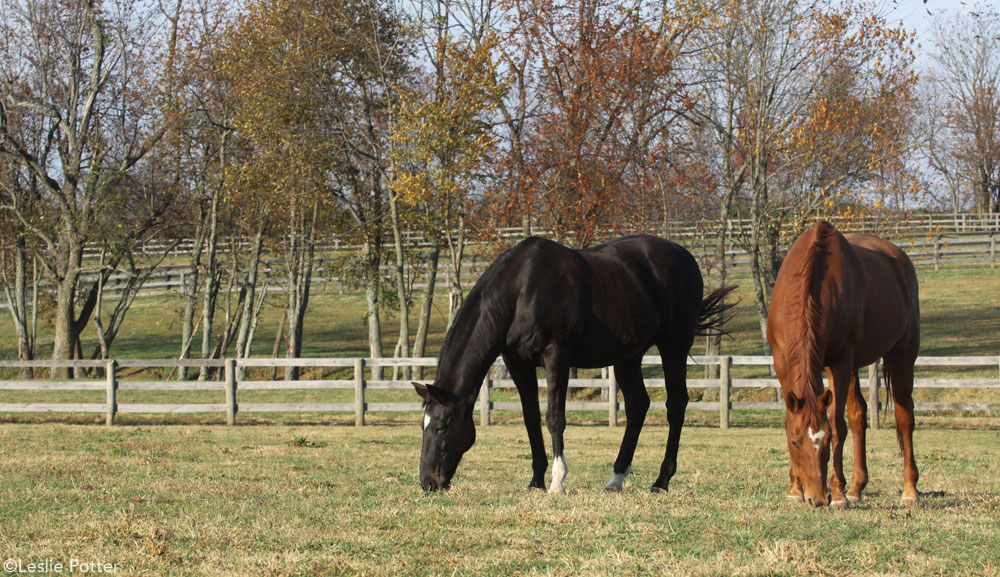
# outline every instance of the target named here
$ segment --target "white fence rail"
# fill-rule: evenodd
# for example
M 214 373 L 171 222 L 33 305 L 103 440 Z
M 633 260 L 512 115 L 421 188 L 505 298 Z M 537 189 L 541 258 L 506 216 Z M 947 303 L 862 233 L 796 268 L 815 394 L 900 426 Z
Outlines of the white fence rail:
M 291 359 L 252 358 L 247 359 L 191 360 L 25 361 L 0 361 L 0 368 L 52 368 L 97 369 L 105 372 L 102 379 L 46 380 L 0 380 L 0 401 L 4 391 L 27 390 L 50 391 L 105 391 L 105 401 L 100 403 L 0 403 L 0 413 L 31 412 L 105 413 L 107 425 L 113 425 L 117 413 L 225 413 L 229 425 L 235 424 L 238 413 L 266 412 L 271 413 L 312 411 L 323 412 L 354 412 L 356 425 L 364 426 L 366 413 L 374 411 L 420 411 L 420 402 L 368 402 L 367 391 L 375 389 L 411 389 L 410 380 L 384 380 L 377 377 L 385 367 L 436 367 L 436 359 L 309 358 Z M 773 358 L 764 356 L 696 356 L 689 359 L 689 366 L 719 366 L 718 379 L 688 379 L 688 389 L 717 389 L 719 400 L 690 402 L 687 410 L 718 411 L 720 428 L 729 427 L 731 410 L 784 410 L 784 403 L 778 402 L 780 385 L 774 378 L 732 378 L 732 368 L 738 366 L 771 366 Z M 916 378 L 915 388 L 1000 389 L 1000 356 L 973 357 L 919 357 L 917 367 L 989 367 L 998 370 L 997 378 Z M 337 403 L 240 403 L 239 391 L 264 390 L 306 390 L 311 389 L 353 389 L 354 401 Z M 621 406 L 613 369 L 605 368 L 600 378 L 570 380 L 570 388 L 600 388 L 606 401 L 567 401 L 567 411 L 608 411 L 609 426 L 617 426 Z M 289 367 L 352 368 L 353 378 L 338 380 L 237 380 L 238 368 Z M 210 367 L 222 370 L 222 381 L 158 381 L 120 378 L 122 368 L 153 368 L 158 367 Z M 167 391 L 219 391 L 218 403 L 179 404 L 118 403 L 117 396 L 120 390 Z M 492 411 L 520 410 L 520 403 L 493 401 L 493 392 L 500 389 L 514 389 L 513 380 L 489 378 L 483 384 L 477 402 L 481 424 L 489 425 Z M 915 405 L 916 411 L 951 411 L 1000 412 L 1000 402 L 970 402 L 958 403 L 924 402 Z M 868 366 L 867 385 L 870 424 L 874 429 L 879 427 L 879 372 Z M 738 388 L 773 389 L 776 402 L 743 402 L 730 400 L 732 390 Z M 649 378 L 644 380 L 648 388 L 663 387 L 663 378 Z M 660 367 L 660 357 L 645 356 L 642 364 Z M 546 387 L 544 379 L 539 379 L 539 387 Z

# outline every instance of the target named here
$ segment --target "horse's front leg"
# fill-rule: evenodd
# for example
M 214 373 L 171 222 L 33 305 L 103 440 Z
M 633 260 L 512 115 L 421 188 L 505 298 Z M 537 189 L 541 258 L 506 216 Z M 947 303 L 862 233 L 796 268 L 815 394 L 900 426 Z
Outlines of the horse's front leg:
M 627 420 L 624 434 L 618 456 L 614 464 L 612 478 L 605 487 L 606 492 L 622 492 L 624 481 L 631 471 L 631 463 L 633 459 L 639 437 L 650 403 L 650 399 L 643 383 L 640 359 L 614 365 L 615 376 L 623 395 Z
M 847 404 L 849 424 L 852 432 L 854 448 L 854 463 L 851 488 L 847 494 L 848 501 L 852 503 L 859 503 L 862 498 L 862 493 L 868 482 L 869 476 L 866 455 L 866 431 L 868 414 L 867 404 L 861 393 L 858 373 L 855 369 L 851 381 L 851 389 L 848 394 L 848 400 Z M 877 413 L 877 399 L 874 400 L 875 409 Z
M 827 372 L 830 384 L 834 397 L 829 416 L 832 432 L 831 446 L 833 465 L 833 470 L 830 480 L 831 495 L 830 507 L 843 509 L 848 507 L 849 503 L 846 496 L 846 481 L 843 465 L 843 453 L 847 432 L 847 424 L 845 420 L 845 410 L 850 384 L 854 371 L 851 361 L 847 360 L 828 368 Z
M 546 415 L 546 423 L 552 439 L 553 455 L 552 480 L 549 489 L 549 493 L 565 493 L 565 479 L 569 471 L 564 454 L 563 436 L 566 424 L 565 411 L 566 398 L 568 386 L 569 367 L 561 357 L 558 350 L 554 348 L 549 348 L 544 355 L 544 360 L 548 390 L 548 403 Z
M 522 408 L 524 423 L 527 431 L 532 457 L 532 469 L 533 473 L 529 488 L 545 490 L 545 474 L 548 466 L 541 426 L 541 418 L 538 394 L 538 385 L 534 363 L 520 363 L 504 355 L 504 360 L 518 391 Z

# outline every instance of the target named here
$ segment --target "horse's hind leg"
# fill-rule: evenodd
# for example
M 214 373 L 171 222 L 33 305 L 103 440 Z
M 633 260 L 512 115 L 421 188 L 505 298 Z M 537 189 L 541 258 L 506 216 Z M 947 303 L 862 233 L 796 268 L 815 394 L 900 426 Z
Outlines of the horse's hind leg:
M 886 358 L 884 362 L 885 369 L 895 404 L 895 415 L 897 436 L 904 461 L 904 487 L 901 500 L 902 505 L 915 505 L 918 501 L 918 492 L 916 486 L 919 477 L 919 473 L 916 464 L 912 438 L 914 427 L 913 400 L 912 396 L 914 375 L 912 362 L 900 362 Z
M 605 487 L 605 491 L 618 492 L 622 491 L 624 481 L 631 470 L 631 464 L 646 414 L 650 405 L 650 399 L 644 385 L 641 372 L 641 359 L 615 365 L 615 375 L 623 395 L 627 420 L 624 434 L 619 452 L 613 468 L 613 477 Z
M 852 376 L 847 404 L 848 418 L 852 433 L 854 449 L 854 464 L 851 487 L 846 496 L 849 502 L 856 503 L 861 501 L 863 491 L 869 480 L 866 455 L 867 404 L 861 393 L 858 373 L 856 369 Z
M 565 478 L 569 472 L 564 453 L 563 437 L 566 424 L 565 412 L 566 396 L 568 387 L 569 367 L 564 360 L 563 356 L 557 348 L 549 348 L 544 355 L 544 362 L 548 387 L 548 403 L 546 415 L 546 423 L 552 439 L 553 455 L 552 480 L 549 489 L 549 493 L 565 493 Z
M 528 436 L 532 457 L 532 464 L 533 476 L 528 488 L 545 490 L 545 474 L 548 466 L 541 426 L 541 419 L 538 395 L 538 384 L 534 365 L 529 363 L 525 364 L 518 363 L 504 355 L 504 361 L 517 388 L 521 402 L 524 421 Z
M 660 349 L 667 390 L 667 416 L 669 428 L 665 458 L 661 466 L 660 474 L 652 486 L 650 491 L 657 492 L 667 492 L 669 483 L 677 468 L 677 456 L 681 431 L 689 398 L 686 383 L 686 360 L 689 347 L 684 349 L 683 355 L 666 356 L 664 345 L 658 345 Z

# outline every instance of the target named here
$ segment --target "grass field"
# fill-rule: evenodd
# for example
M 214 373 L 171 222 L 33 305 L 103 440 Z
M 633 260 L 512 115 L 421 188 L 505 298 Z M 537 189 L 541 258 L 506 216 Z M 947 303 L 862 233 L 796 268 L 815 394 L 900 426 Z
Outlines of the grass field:
M 418 486 L 419 427 L 415 424 L 363 428 L 336 426 L 146 426 L 113 428 L 58 424 L 16 425 L 0 425 L 0 561 L 19 560 L 22 564 L 88 562 L 116 564 L 114 575 L 475 575 L 997 575 L 1000 570 L 1000 468 L 998 431 L 919 430 L 916 436 L 923 502 L 914 509 L 898 506 L 902 467 L 892 430 L 874 431 L 869 438 L 871 480 L 864 503 L 847 511 L 812 510 L 785 502 L 787 458 L 781 429 L 688 427 L 682 439 L 678 472 L 666 497 L 646 491 L 658 470 L 666 434 L 663 425 L 646 427 L 634 462 L 634 473 L 621 495 L 602 493 L 622 430 L 599 426 L 572 426 L 567 429 L 568 495 L 555 496 L 526 490 L 530 466 L 526 435 L 518 424 L 484 427 L 447 493 L 425 495 Z
M 721 575 L 1000 575 L 1000 422 L 996 415 L 918 415 L 915 438 L 923 498 L 917 509 L 898 506 L 902 468 L 892 428 L 869 432 L 871 482 L 863 504 L 848 511 L 813 511 L 786 503 L 787 461 L 780 413 L 734 412 L 732 430 L 717 430 L 717 413 L 690 412 L 681 444 L 678 473 L 667 496 L 647 493 L 663 455 L 666 427 L 663 411 L 651 413 L 624 494 L 603 494 L 623 429 L 606 427 L 606 413 L 571 413 L 567 432 L 568 494 L 560 497 L 526 490 L 531 460 L 518 412 L 495 412 L 496 426 L 479 429 L 478 442 L 461 466 L 450 492 L 426 496 L 418 487 L 419 414 L 370 414 L 371 427 L 356 429 L 349 414 L 239 415 L 240 427 L 226 428 L 221 415 L 120 415 L 118 428 L 95 426 L 104 416 L 23 414 L 0 416 L 0 574 L 13 574 L 6 560 L 20 561 L 20 570 L 78 562 L 111 564 L 114 575 Z M 924 355 L 1000 355 L 1000 272 L 982 266 L 920 271 Z M 316 293 L 306 320 L 305 356 L 365 356 L 364 300 L 357 294 Z M 117 358 L 168 358 L 177 355 L 180 297 L 140 298 L 112 351 Z M 742 299 L 725 348 L 730 354 L 760 354 L 761 344 L 747 281 L 737 278 Z M 103 392 L 7 391 L 4 402 L 103 402 Z M 240 402 L 338 401 L 345 391 L 244 392 Z M 118 402 L 221 402 L 202 393 L 121 391 Z M 266 306 L 253 354 L 269 357 L 280 310 Z M 4 311 L 0 316 L 0 358 L 14 357 L 11 325 Z M 435 311 L 430 354 L 435 354 L 444 334 L 444 298 Z M 392 351 L 392 316 L 384 319 L 386 351 Z M 984 400 L 996 399 L 996 389 L 971 392 Z M 932 391 L 942 401 L 957 393 Z M 42 344 L 51 338 L 43 322 Z M 414 396 L 408 390 L 384 394 Z M 391 396 L 368 401 L 401 400 Z

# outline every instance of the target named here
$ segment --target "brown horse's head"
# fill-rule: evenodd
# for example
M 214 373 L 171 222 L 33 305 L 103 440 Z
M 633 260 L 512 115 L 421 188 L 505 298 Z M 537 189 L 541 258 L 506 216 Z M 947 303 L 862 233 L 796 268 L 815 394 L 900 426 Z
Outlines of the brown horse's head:
M 832 391 L 828 390 L 818 397 L 808 399 L 797 396 L 795 392 L 789 392 L 786 398 L 787 409 L 785 426 L 791 462 L 792 474 L 801 486 L 804 500 L 813 507 L 825 506 L 829 504 L 829 492 L 827 486 L 827 474 L 831 442 L 831 428 L 827 414 L 832 398 Z
M 439 387 L 417 383 L 413 383 L 418 394 L 424 399 L 423 438 L 420 465 L 420 476 L 422 488 L 427 491 L 435 491 L 441 489 L 448 489 L 462 457 L 474 444 L 476 437 L 472 406 L 467 403 L 460 402 L 454 395 Z

